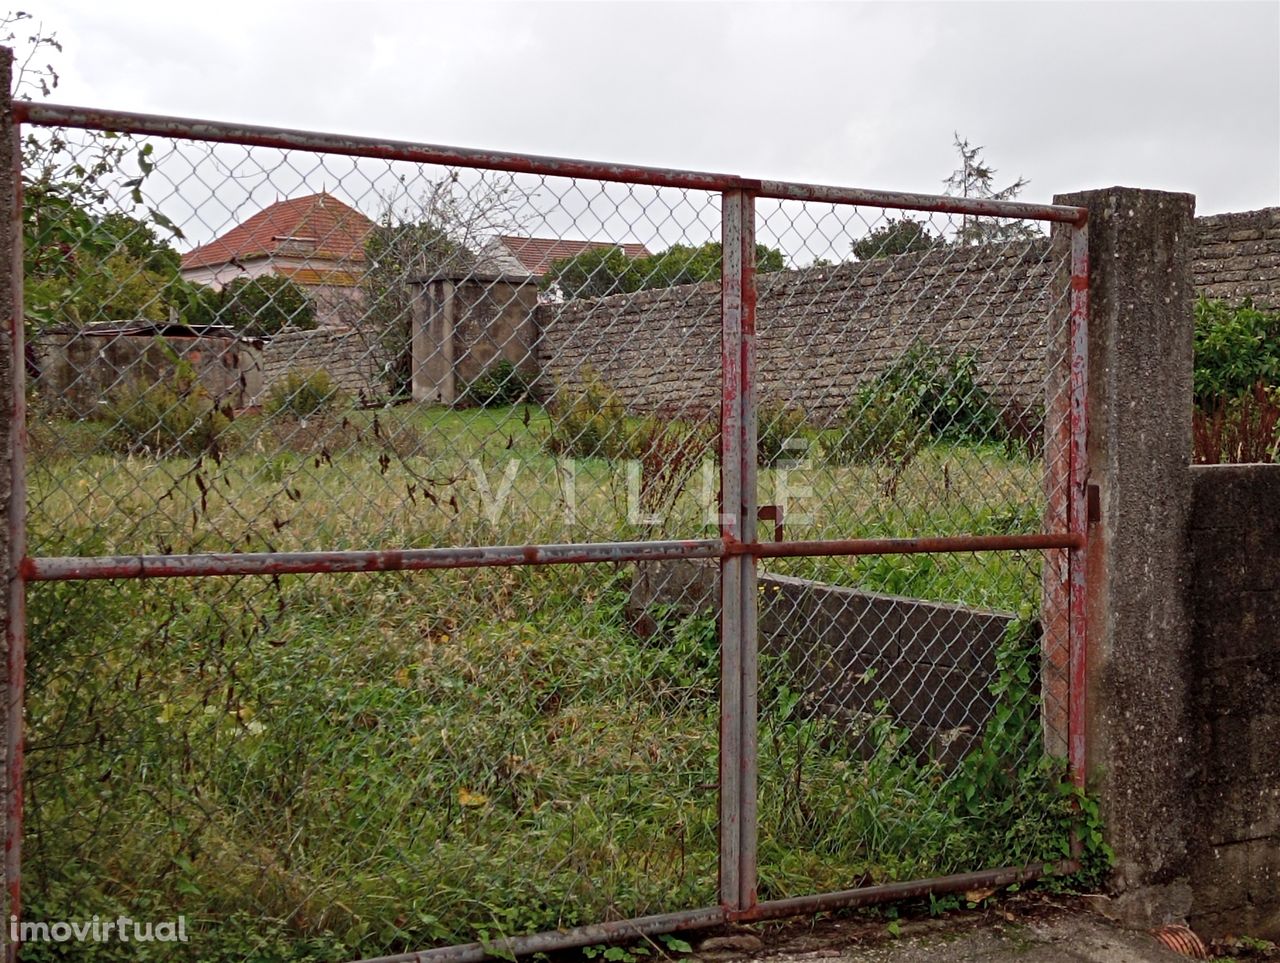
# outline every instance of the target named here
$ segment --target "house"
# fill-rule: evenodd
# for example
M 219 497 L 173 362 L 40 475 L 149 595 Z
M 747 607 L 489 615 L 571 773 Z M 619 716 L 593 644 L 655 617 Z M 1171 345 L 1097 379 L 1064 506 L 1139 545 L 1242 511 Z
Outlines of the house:
M 575 256 L 588 250 L 620 248 L 628 258 L 648 257 L 651 253 L 644 244 L 636 243 L 617 244 L 610 242 L 539 238 L 499 235 L 486 246 L 483 253 L 487 263 L 509 276 L 528 276 L 540 280 L 554 262 Z
M 269 274 L 290 278 L 313 296 L 318 327 L 347 330 L 355 325 L 361 314 L 360 281 L 366 269 L 365 241 L 376 225 L 367 216 L 326 192 L 273 203 L 215 239 L 182 255 L 181 274 L 184 280 L 219 288 L 240 277 L 256 277 Z

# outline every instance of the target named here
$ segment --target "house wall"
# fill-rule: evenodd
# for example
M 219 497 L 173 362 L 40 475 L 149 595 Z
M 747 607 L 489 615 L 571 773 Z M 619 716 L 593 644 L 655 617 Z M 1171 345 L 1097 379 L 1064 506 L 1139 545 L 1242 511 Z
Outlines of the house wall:
M 342 329 L 359 326 L 363 317 L 364 299 L 358 281 L 365 268 L 363 261 L 355 263 L 311 256 L 297 257 L 276 255 L 272 257 L 249 259 L 237 265 L 225 264 L 181 270 L 184 280 L 219 290 L 238 278 L 253 278 L 271 275 L 290 277 L 308 293 L 314 303 L 317 327 Z M 328 284 L 320 282 L 326 274 L 344 275 L 356 283 Z

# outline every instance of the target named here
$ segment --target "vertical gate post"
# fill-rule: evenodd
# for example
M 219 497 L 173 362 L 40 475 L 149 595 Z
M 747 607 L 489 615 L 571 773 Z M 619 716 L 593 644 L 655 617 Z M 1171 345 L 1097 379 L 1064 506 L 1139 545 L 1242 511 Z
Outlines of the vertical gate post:
M 749 554 L 733 553 L 721 558 L 720 597 L 722 654 L 721 674 L 719 900 L 730 911 L 743 911 L 756 903 L 757 801 L 757 721 L 756 559 Z M 736 190 L 722 196 L 722 381 L 720 531 L 727 544 L 755 542 L 756 531 L 756 419 L 754 377 L 755 259 L 754 198 Z
M 1089 703 L 1079 725 L 1090 788 L 1099 798 L 1106 837 L 1118 857 L 1112 880 L 1117 910 L 1131 922 L 1148 925 L 1185 915 L 1191 896 L 1184 877 L 1186 841 L 1193 829 L 1184 786 L 1192 760 L 1186 722 L 1191 642 L 1185 595 L 1188 574 L 1184 548 L 1190 507 L 1193 294 L 1190 251 L 1194 226 L 1194 196 L 1119 187 L 1057 196 L 1055 203 L 1087 208 L 1088 235 L 1060 231 L 1059 244 L 1074 234 L 1076 245 L 1086 244 L 1088 271 L 1087 443 L 1085 473 L 1090 513 L 1084 591 L 1087 604 L 1085 667 Z M 1083 506 L 1085 491 L 1072 491 L 1074 506 Z
M 25 659 L 25 587 L 20 565 L 25 553 L 25 399 L 20 190 L 21 176 L 20 132 L 13 120 L 11 102 L 13 50 L 0 47 L 0 224 L 0 251 L 6 252 L 0 272 L 0 314 L 6 319 L 0 337 L 0 396 L 4 414 L 0 418 L 0 505 L 6 521 L 0 529 L 0 563 L 5 573 L 5 589 L 0 595 L 0 618 L 3 622 L 4 656 L 0 660 L 5 676 L 3 710 L 5 757 L 3 770 L 4 870 L 4 906 L 0 929 L 7 933 L 11 915 L 20 915 L 19 883 L 22 830 L 22 754 Z M 16 947 L 0 934 L 7 961 L 16 959 Z

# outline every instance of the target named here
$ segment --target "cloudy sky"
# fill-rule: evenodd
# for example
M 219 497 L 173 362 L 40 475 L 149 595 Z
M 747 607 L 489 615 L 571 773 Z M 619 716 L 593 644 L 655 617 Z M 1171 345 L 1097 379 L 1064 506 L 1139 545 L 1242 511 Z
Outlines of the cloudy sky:
M 398 138 L 876 188 L 936 192 L 955 165 L 953 131 L 982 146 L 999 179 L 1029 178 L 1023 200 L 1049 200 L 1055 192 L 1120 184 L 1194 192 L 1201 214 L 1280 205 L 1280 3 L 549 3 L 235 2 L 207 3 L 49 0 L 27 6 L 65 44 L 59 102 Z

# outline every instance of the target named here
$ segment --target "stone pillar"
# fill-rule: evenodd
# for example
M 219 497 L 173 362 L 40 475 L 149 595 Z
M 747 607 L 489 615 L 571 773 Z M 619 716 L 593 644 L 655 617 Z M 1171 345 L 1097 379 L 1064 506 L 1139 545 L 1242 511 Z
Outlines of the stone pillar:
M 24 500 L 22 496 L 23 462 L 17 445 L 23 430 L 24 366 L 20 239 L 16 235 L 20 161 L 12 114 L 11 92 L 13 51 L 0 46 L 0 250 L 7 254 L 0 261 L 0 352 L 0 510 L 5 520 L 0 526 L 0 560 L 5 576 L 5 590 L 0 593 L 0 620 L 3 624 L 3 653 L 0 664 L 4 677 L 0 690 L 0 711 L 3 715 L 5 757 L 0 786 L 3 804 L 0 808 L 5 843 L 4 878 L 0 893 L 5 935 L 0 936 L 8 960 L 16 959 L 16 947 L 9 944 L 7 936 L 9 915 L 19 913 L 17 870 L 20 864 L 20 781 L 22 718 L 21 684 L 24 667 L 25 589 L 17 568 L 25 551 L 23 532 Z
M 1193 296 L 1190 249 L 1193 238 L 1194 196 L 1119 187 L 1057 196 L 1054 203 L 1088 208 L 1090 282 L 1088 414 L 1088 480 L 1099 488 L 1100 519 L 1089 528 L 1086 757 L 1091 789 L 1099 795 L 1106 834 L 1118 860 L 1112 879 L 1113 905 L 1127 922 L 1146 926 L 1187 916 L 1192 895 L 1186 879 L 1187 838 L 1192 832 L 1188 771 L 1194 764 L 1189 733 L 1190 618 L 1186 601 L 1189 569 L 1185 549 L 1190 503 Z

